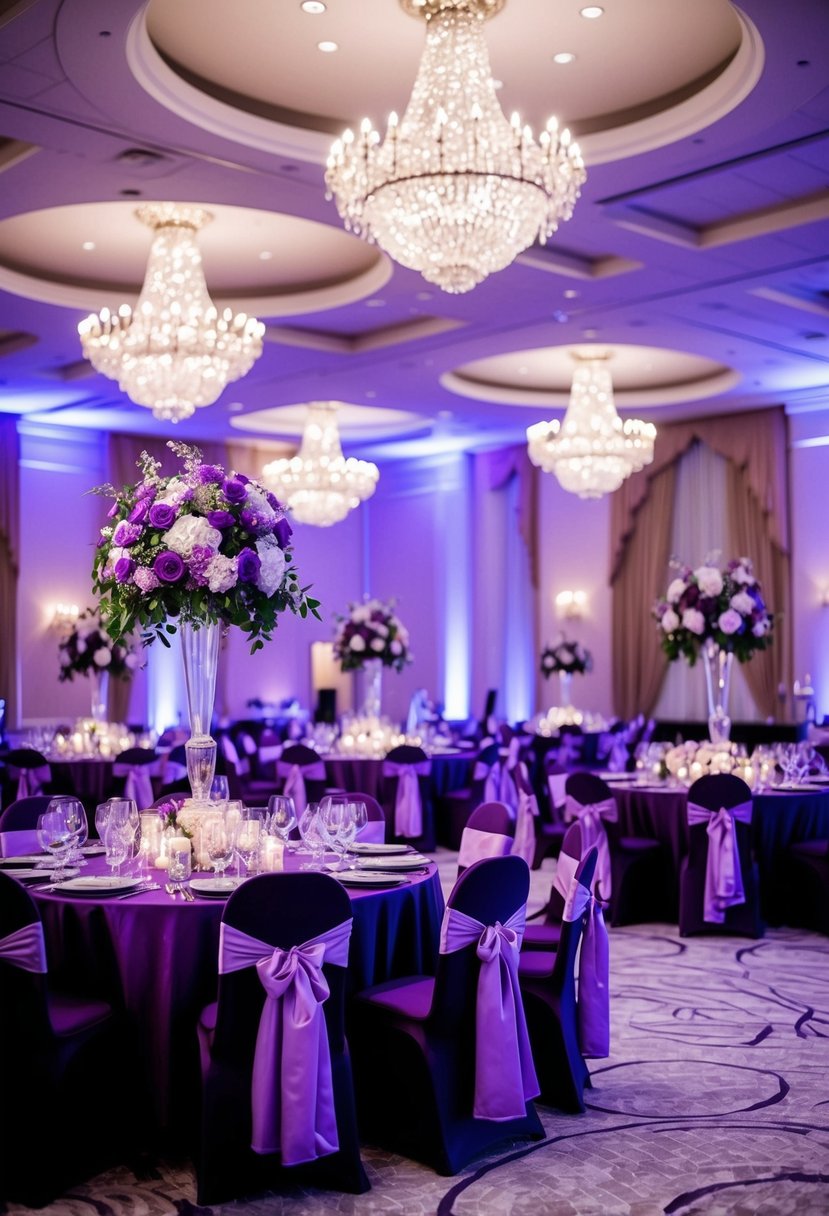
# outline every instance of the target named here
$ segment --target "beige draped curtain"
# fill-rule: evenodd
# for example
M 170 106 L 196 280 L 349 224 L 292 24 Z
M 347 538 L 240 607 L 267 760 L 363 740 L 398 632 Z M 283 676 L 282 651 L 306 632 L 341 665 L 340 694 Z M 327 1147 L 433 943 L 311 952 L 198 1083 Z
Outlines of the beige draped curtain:
M 0 416 L 0 623 L 0 697 L 6 700 L 6 720 L 9 727 L 16 728 L 18 720 L 17 657 L 17 593 L 19 570 L 19 545 L 20 447 L 16 418 L 10 415 Z
M 667 587 L 674 482 L 665 476 L 695 441 L 703 442 L 729 460 L 728 507 L 737 556 L 750 555 L 770 608 L 775 614 L 775 641 L 768 651 L 758 654 L 743 668 L 750 690 L 762 714 L 774 716 L 778 684 L 787 684 L 791 649 L 789 544 L 786 417 L 782 408 L 660 427 L 652 465 L 627 480 L 614 495 L 611 504 L 611 558 L 610 581 L 613 592 L 613 683 L 615 712 L 624 717 L 653 712 L 667 665 L 660 649 L 649 606 Z

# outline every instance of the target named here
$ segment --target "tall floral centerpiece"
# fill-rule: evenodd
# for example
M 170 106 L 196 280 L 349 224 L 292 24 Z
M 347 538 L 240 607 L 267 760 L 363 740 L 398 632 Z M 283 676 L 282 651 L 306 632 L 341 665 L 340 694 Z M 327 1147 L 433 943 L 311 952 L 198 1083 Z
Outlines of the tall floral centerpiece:
M 127 678 L 140 666 L 140 658 L 127 639 L 115 643 L 107 633 L 98 610 L 87 608 L 59 643 L 59 682 L 73 681 L 76 675 L 89 679 L 91 695 L 91 717 L 96 722 L 104 722 L 107 718 L 108 677 Z
M 137 484 L 121 489 L 103 485 L 95 491 L 115 498 L 109 513 L 110 523 L 102 528 L 93 568 L 93 585 L 101 595 L 100 609 L 107 631 L 115 642 L 140 628 L 145 646 L 157 640 L 169 647 L 169 635 L 180 634 L 192 737 L 186 743 L 188 774 L 195 804 L 205 803 L 215 771 L 216 743 L 210 735 L 220 631 L 234 624 L 247 634 L 253 654 L 271 639 L 279 614 L 288 609 L 304 618 L 310 613 L 318 617 L 318 603 L 299 585 L 289 545 L 292 531 L 282 507 L 273 494 L 243 474 L 225 471 L 221 466 L 204 463 L 199 449 L 171 441 L 168 445 L 182 461 L 183 471 L 171 477 L 159 476 L 160 464 L 144 452 L 137 463 L 142 475 Z
M 692 667 L 700 654 L 704 661 L 709 714 L 709 735 L 713 743 L 727 742 L 730 736 L 731 721 L 728 712 L 730 677 L 734 656 L 741 664 L 749 661 L 756 652 L 769 646 L 772 640 L 773 618 L 767 608 L 750 559 L 744 557 L 729 561 L 723 569 L 713 558 L 696 569 L 672 563 L 676 571 L 664 598 L 655 605 L 653 614 L 657 621 L 663 649 L 671 662 L 683 656 Z
M 343 671 L 361 671 L 365 673 L 365 685 L 363 711 L 365 718 L 380 718 L 383 667 L 389 667 L 399 672 L 411 661 L 408 632 L 394 611 L 394 600 L 385 603 L 377 599 L 367 599 L 362 603 L 349 605 L 348 614 L 338 617 L 333 646 L 334 657 L 340 662 Z
M 572 704 L 571 687 L 573 674 L 584 674 L 592 670 L 592 654 L 578 642 L 569 640 L 562 634 L 559 640 L 554 646 L 546 646 L 542 651 L 540 663 L 541 674 L 545 679 L 556 673 L 559 677 L 561 707 L 566 708 Z

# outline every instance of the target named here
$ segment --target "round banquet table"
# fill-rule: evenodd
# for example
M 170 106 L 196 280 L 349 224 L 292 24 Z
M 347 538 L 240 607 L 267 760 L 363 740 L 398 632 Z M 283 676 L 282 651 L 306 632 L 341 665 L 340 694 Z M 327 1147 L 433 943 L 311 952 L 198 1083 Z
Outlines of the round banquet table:
M 765 920 L 774 925 L 786 923 L 787 893 L 787 869 L 783 855 L 790 844 L 807 840 L 829 838 L 829 788 L 804 788 L 768 791 L 753 795 L 752 841 L 759 868 L 761 908 Z M 663 843 L 670 867 L 669 885 L 672 899 L 678 909 L 679 865 L 688 851 L 687 789 L 667 786 L 612 785 L 618 810 L 621 835 L 651 836 Z
M 108 1000 L 124 1013 L 135 1056 L 125 1060 L 119 1082 L 128 1085 L 146 1107 L 152 1128 L 175 1139 L 192 1132 L 198 1085 L 196 1025 L 203 1006 L 216 999 L 219 930 L 225 900 L 198 898 L 193 903 L 171 898 L 164 889 L 165 871 L 152 871 L 161 888 L 124 899 L 70 896 L 33 890 L 44 925 L 50 975 L 66 990 L 76 989 Z M 409 974 L 434 973 L 444 902 L 436 865 L 429 863 L 426 875 L 415 875 L 399 886 L 381 889 L 349 889 L 354 918 L 349 957 L 350 984 L 354 990 Z M 91 858 L 84 874 L 107 873 L 103 858 Z M 299 854 L 288 854 L 285 869 L 298 869 Z
M 350 792 L 361 792 L 382 800 L 382 769 L 384 760 L 378 759 L 330 754 L 322 757 L 326 771 L 326 779 L 331 786 Z M 432 797 L 436 798 L 451 790 L 462 788 L 466 783 L 471 765 L 477 755 L 477 751 L 459 750 L 430 753 L 431 771 L 429 779 Z

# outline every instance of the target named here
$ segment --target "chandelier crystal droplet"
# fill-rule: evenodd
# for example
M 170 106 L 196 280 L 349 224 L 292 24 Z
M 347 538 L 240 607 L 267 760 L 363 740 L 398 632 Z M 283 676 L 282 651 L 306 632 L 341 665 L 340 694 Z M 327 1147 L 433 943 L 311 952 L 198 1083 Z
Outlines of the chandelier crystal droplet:
M 327 161 L 326 184 L 348 229 L 381 246 L 393 259 L 450 293 L 467 292 L 493 272 L 503 269 L 536 240 L 544 242 L 571 213 L 587 175 L 577 143 L 551 118 L 537 143 L 516 114 L 508 123 L 498 102 L 483 31 L 484 19 L 501 10 L 503 0 L 400 0 L 406 11 L 426 19 L 426 44 L 407 109 L 401 121 L 391 113 L 384 142 L 366 118 L 357 137 L 349 129 L 333 146 Z
M 544 471 L 554 473 L 564 489 L 584 498 L 597 498 L 616 490 L 626 478 L 652 462 L 656 429 L 653 424 L 634 419 L 621 420 L 615 407 L 611 374 L 607 364 L 607 355 L 579 359 L 574 372 L 569 402 L 563 421 L 541 422 L 527 429 L 529 460 Z
M 135 216 L 154 231 L 143 287 L 135 309 L 123 304 L 115 314 L 106 309 L 85 319 L 78 327 L 83 352 L 96 370 L 116 381 L 133 402 L 151 409 L 158 419 L 176 422 L 191 416 L 197 407 L 213 405 L 228 383 L 245 375 L 262 352 L 264 324 L 227 308 L 220 313 L 208 294 L 196 232 L 213 218 L 206 209 L 176 204 L 151 204 L 138 209 Z

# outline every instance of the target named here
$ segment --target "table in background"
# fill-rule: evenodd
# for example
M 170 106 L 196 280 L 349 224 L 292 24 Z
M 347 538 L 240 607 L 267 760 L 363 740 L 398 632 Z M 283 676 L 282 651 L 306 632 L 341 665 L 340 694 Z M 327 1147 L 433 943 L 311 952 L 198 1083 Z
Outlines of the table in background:
M 322 757 L 325 765 L 327 780 L 331 786 L 350 792 L 362 792 L 381 800 L 383 759 L 366 758 L 330 754 Z M 465 785 L 477 752 L 473 750 L 435 752 L 429 756 L 431 764 L 430 791 L 433 798 L 437 798 L 451 790 L 461 788 Z

